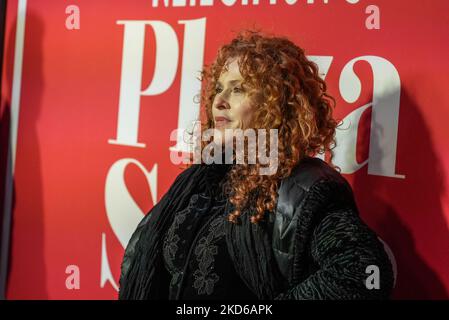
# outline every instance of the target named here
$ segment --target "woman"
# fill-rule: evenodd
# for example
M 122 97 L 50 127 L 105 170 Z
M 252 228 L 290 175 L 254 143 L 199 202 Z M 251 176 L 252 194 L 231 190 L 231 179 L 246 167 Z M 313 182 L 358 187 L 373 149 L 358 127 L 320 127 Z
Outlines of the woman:
M 209 158 L 191 166 L 179 174 L 169 190 L 140 223 L 131 238 L 125 252 L 121 271 L 119 299 L 384 299 L 389 297 L 393 286 L 392 268 L 383 246 L 375 234 L 360 218 L 350 185 L 333 166 L 315 156 L 319 154 L 328 155 L 331 164 L 337 122 L 331 117 L 335 100 L 326 93 L 326 83 L 319 77 L 317 65 L 306 58 L 304 51 L 286 38 L 263 35 L 259 32 L 245 31 L 220 49 L 214 63 L 204 70 L 202 99 L 205 115 L 201 130 L 214 129 L 213 145 L 227 146 L 222 152 L 214 153 L 215 163 L 208 164 Z M 277 167 L 273 174 L 260 174 L 261 162 L 258 155 L 256 163 L 248 163 L 249 151 L 243 152 L 243 163 L 236 161 L 236 144 L 221 132 L 244 128 L 277 130 L 277 149 Z M 225 150 L 232 150 L 231 163 L 219 163 L 229 159 Z

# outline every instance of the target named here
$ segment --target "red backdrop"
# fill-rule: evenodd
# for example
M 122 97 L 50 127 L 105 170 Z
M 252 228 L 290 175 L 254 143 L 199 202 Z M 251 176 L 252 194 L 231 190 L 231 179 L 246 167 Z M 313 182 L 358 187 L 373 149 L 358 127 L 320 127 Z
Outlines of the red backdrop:
M 391 248 L 398 267 L 394 298 L 447 298 L 449 287 L 449 203 L 446 189 L 449 166 L 449 117 L 448 2 L 444 0 L 420 1 L 334 1 L 263 1 L 259 4 L 216 0 L 197 2 L 192 7 L 180 1 L 135 0 L 131 1 L 91 0 L 9 0 L 8 0 L 1 95 L 2 176 L 5 181 L 7 150 L 15 150 L 10 257 L 7 296 L 11 299 L 115 299 L 120 266 L 125 244 L 137 222 L 167 190 L 179 170 L 170 160 L 170 151 L 184 146 L 169 139 L 173 129 L 182 128 L 198 114 L 197 94 L 200 88 L 196 77 L 201 66 L 212 61 L 220 45 L 232 39 L 235 31 L 255 25 L 266 31 L 287 36 L 305 49 L 309 57 L 318 63 L 332 95 L 337 99 L 336 115 L 344 124 L 338 134 L 337 162 L 352 185 L 363 218 Z M 67 289 L 68 267 L 72 265 L 79 269 L 79 289 Z M 8 133 L 15 120 L 17 125 L 17 141 Z M 5 194 L 5 182 L 0 189 Z

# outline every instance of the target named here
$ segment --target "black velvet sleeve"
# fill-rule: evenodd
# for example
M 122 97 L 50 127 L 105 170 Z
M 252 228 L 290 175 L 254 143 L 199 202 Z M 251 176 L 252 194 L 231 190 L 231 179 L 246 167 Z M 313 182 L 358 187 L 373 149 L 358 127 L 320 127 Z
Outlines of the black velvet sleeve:
M 388 299 L 394 283 L 392 267 L 382 243 L 377 236 L 360 218 L 353 208 L 343 208 L 326 213 L 313 232 L 310 244 L 310 253 L 318 269 L 303 281 L 297 285 L 278 295 L 275 299 L 290 299 L 297 300 L 320 299 Z M 373 271 L 370 266 L 378 267 L 379 286 L 369 289 L 375 282 Z

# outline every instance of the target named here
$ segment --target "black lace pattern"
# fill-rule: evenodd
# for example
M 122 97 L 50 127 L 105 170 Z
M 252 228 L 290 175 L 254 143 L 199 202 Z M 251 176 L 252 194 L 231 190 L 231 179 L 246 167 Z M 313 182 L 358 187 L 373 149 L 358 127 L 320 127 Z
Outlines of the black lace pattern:
M 208 231 L 205 235 L 200 238 L 194 252 L 198 263 L 198 269 L 193 274 L 195 280 L 193 284 L 194 288 L 198 290 L 198 294 L 212 294 L 215 283 L 220 279 L 219 275 L 212 268 L 215 261 L 215 256 L 218 252 L 218 246 L 215 242 L 225 235 L 224 230 L 224 216 L 219 216 L 210 223 Z
M 223 193 L 221 184 L 229 166 L 223 165 L 210 165 L 208 174 L 203 182 L 203 188 L 193 194 L 187 207 L 175 214 L 173 221 L 166 234 L 163 241 L 163 256 L 166 269 L 171 276 L 170 289 L 170 297 L 174 298 L 178 297 L 182 299 L 213 299 L 220 298 L 224 299 L 249 298 L 254 296 L 244 284 L 237 273 L 229 256 L 226 243 L 225 231 L 227 200 Z M 173 293 L 179 289 L 178 285 L 182 287 L 180 297 Z

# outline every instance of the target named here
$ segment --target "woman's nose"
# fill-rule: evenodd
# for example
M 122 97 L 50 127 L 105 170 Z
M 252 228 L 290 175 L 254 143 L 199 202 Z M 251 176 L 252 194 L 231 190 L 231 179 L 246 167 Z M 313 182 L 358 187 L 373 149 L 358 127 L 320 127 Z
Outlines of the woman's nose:
M 215 107 L 219 110 L 225 109 L 229 109 L 230 107 L 230 106 L 226 98 L 222 95 L 221 95 L 217 97 L 217 99 Z
M 228 104 L 223 102 L 224 103 L 220 103 L 216 105 L 216 109 L 221 110 L 226 109 L 230 109 L 229 105 Z

